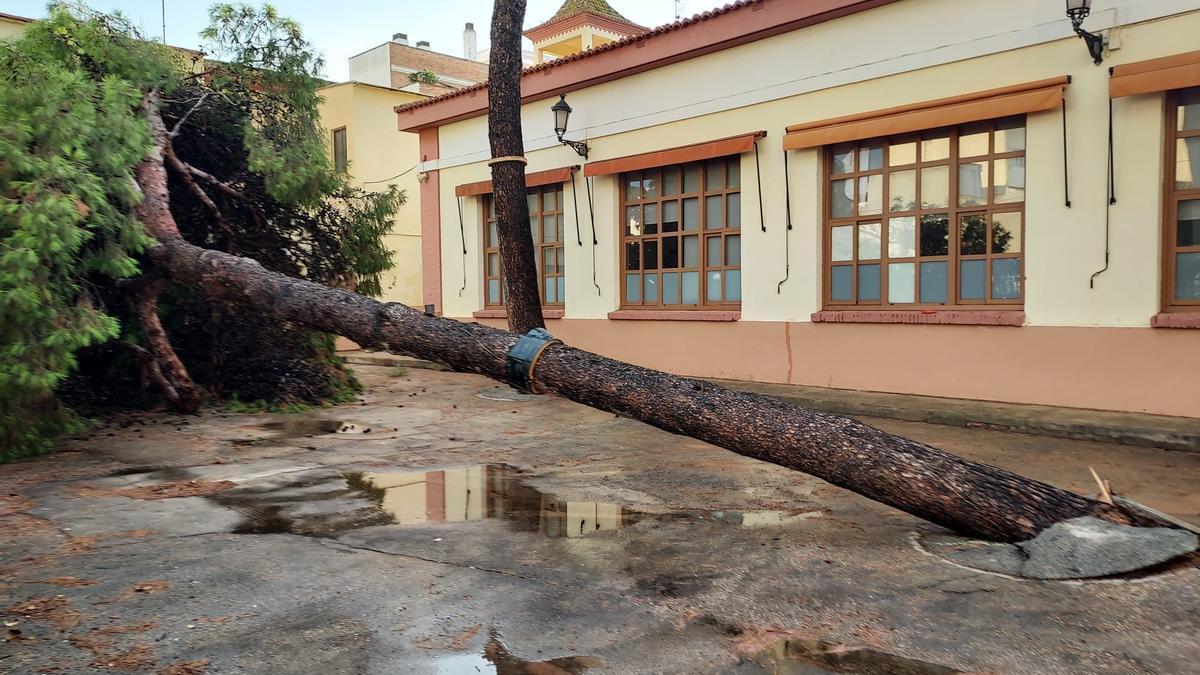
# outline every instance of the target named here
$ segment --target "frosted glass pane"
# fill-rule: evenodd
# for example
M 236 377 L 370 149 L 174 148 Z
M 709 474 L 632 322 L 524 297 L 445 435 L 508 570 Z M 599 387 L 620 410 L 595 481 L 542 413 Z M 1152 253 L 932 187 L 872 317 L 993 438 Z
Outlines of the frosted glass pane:
M 970 260 L 960 262 L 960 297 L 965 300 L 983 300 L 985 287 L 985 260 Z
M 705 225 L 706 229 L 719 229 L 725 227 L 723 198 L 720 196 L 706 197 L 706 216 Z
M 852 179 L 845 179 L 841 180 L 836 180 L 831 183 L 831 217 L 836 218 L 843 218 L 852 216 L 854 212 L 854 191 Z
M 1020 259 L 993 259 L 992 264 L 992 299 L 1018 299 L 1020 295 Z
M 500 295 L 500 282 L 494 279 L 488 281 L 488 296 L 487 300 L 489 304 L 500 304 L 501 300 Z
M 495 221 L 488 224 L 488 234 L 489 238 L 487 242 L 487 248 L 498 247 L 498 240 L 497 225 Z
M 650 304 L 658 303 L 658 274 L 648 274 L 643 277 L 643 294 L 645 303 Z
M 538 195 L 535 193 L 527 193 L 527 206 L 530 213 L 535 213 L 540 211 L 538 200 Z
M 662 275 L 662 291 L 663 303 L 669 305 L 679 304 L 679 273 L 675 272 L 668 273 L 664 272 Z
M 728 302 L 740 302 L 741 298 L 740 270 L 728 270 L 725 274 L 725 300 Z
M 556 281 L 557 289 L 557 301 L 560 303 L 565 303 L 565 277 L 558 277 Z
M 894 172 L 889 175 L 889 212 L 895 212 L 914 211 L 916 204 L 916 172 L 911 170 Z
M 540 242 L 542 240 L 541 223 L 541 218 L 537 216 L 530 217 L 530 231 L 532 240 L 535 244 Z M 498 247 L 498 240 L 497 245 Z
M 921 169 L 921 203 L 923 209 L 945 208 L 949 207 L 950 185 L 949 187 L 950 170 L 948 166 L 940 166 Z
M 888 228 L 888 256 L 894 258 L 914 257 L 916 253 L 916 239 L 915 218 L 911 216 L 890 218 Z
M 858 232 L 859 236 L 858 243 L 858 258 L 861 260 L 876 260 L 880 258 L 881 252 L 881 234 L 882 228 L 881 223 L 865 223 L 858 226 Z
M 557 304 L 556 293 L 557 287 L 554 278 L 546 278 L 544 281 L 544 304 Z
M 720 302 L 722 298 L 722 273 L 718 271 L 707 272 L 706 298 L 709 303 Z
M 943 261 L 921 263 L 920 272 L 920 302 L 931 304 L 943 304 L 947 302 L 947 294 L 948 288 L 947 281 L 948 263 Z
M 684 272 L 682 275 L 682 304 L 699 304 L 699 272 Z
M 659 196 L 659 183 L 657 171 L 646 171 L 643 175 L 643 191 L 646 199 L 657 199 Z
M 544 218 L 544 228 L 543 243 L 551 243 L 557 241 L 557 229 L 554 216 L 548 216 Z
M 698 267 L 698 254 L 699 242 L 697 236 L 693 235 L 683 237 L 683 248 L 684 252 L 683 259 L 683 266 L 691 268 Z
M 556 211 L 558 208 L 558 198 L 557 200 L 558 192 L 551 190 L 553 191 L 547 191 L 543 196 L 544 211 Z
M 959 168 L 958 201 L 959 206 L 970 206 L 987 204 L 989 185 L 988 161 L 964 164 L 960 164 Z
M 488 259 L 488 276 L 499 276 L 499 257 L 497 253 L 489 253 L 487 257 Z
M 973 132 L 965 129 L 959 138 L 959 157 L 970 157 L 984 155 L 988 154 L 989 138 L 989 133 L 986 129 Z
M 853 225 L 845 225 L 831 228 L 831 260 L 836 262 L 839 261 L 849 261 L 853 259 Z
M 684 193 L 694 193 L 700 191 L 700 166 L 697 164 L 689 164 L 684 167 L 683 175 L 684 177 Z
M 841 302 L 850 302 L 853 300 L 852 291 L 852 266 L 836 266 L 831 268 L 831 300 Z
M 889 263 L 888 269 L 889 303 L 912 303 L 915 299 L 915 263 Z
M 673 232 L 679 230 L 679 202 L 675 201 L 670 201 L 662 203 L 662 232 Z
M 883 174 L 859 177 L 858 210 L 859 215 L 877 215 L 882 213 L 883 185 Z
M 640 200 L 642 196 L 640 173 L 627 174 L 625 196 L 626 201 L 631 201 Z
M 543 262 L 542 269 L 544 274 L 552 274 L 555 270 L 555 248 L 546 248 L 542 250 L 543 258 Z
M 994 203 L 1010 203 L 1023 202 L 1025 198 L 1025 157 L 1020 157 L 996 160 L 994 164 L 993 199 Z
M 1175 290 L 1176 300 L 1195 300 L 1200 299 L 1200 253 L 1177 253 L 1176 258 Z
M 727 161 L 727 187 L 733 189 L 740 188 L 740 157 L 735 157 Z
M 683 200 L 683 230 L 695 230 L 699 228 L 699 205 L 698 198 L 689 198 Z
M 625 276 L 626 282 L 626 297 L 625 299 L 627 303 L 640 303 L 641 299 L 641 283 L 639 274 L 628 274 Z
M 993 214 L 992 220 L 991 253 L 1003 253 L 1007 252 L 1016 253 L 1021 251 L 1022 214 L 1018 212 L 1012 213 L 1001 213 Z
M 727 226 L 733 228 L 739 228 L 741 225 L 741 212 L 740 193 L 731 193 L 726 196 Z
M 734 235 L 725 237 L 725 246 L 726 250 L 725 261 L 725 266 L 736 266 L 741 264 L 740 235 Z
M 858 265 L 858 297 L 859 301 L 878 301 L 881 297 L 881 287 L 880 278 L 881 272 L 880 265 L 876 264 L 870 265 Z

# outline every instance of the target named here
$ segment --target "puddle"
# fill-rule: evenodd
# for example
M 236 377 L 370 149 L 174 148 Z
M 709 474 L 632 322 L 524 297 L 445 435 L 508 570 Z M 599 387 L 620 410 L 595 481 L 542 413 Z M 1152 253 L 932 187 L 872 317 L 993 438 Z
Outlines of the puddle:
M 874 649 L 844 645 L 826 641 L 793 639 L 780 642 L 774 648 L 755 657 L 751 661 L 761 667 L 763 672 L 783 674 L 820 672 L 833 673 L 848 673 L 860 675 L 946 675 L 963 672 L 956 669 L 937 664 L 903 657 Z
M 583 656 L 564 657 L 540 661 L 529 661 L 521 659 L 511 654 L 503 644 L 493 637 L 485 646 L 481 654 L 458 654 L 439 656 L 434 662 L 432 672 L 441 675 L 491 674 L 500 675 L 525 675 L 534 674 L 575 675 L 600 665 L 600 661 L 597 657 Z
M 356 528 L 380 525 L 418 526 L 488 520 L 503 521 L 508 528 L 552 538 L 574 538 L 614 531 L 645 521 L 713 522 L 742 527 L 781 526 L 820 514 L 816 512 L 750 511 L 745 512 L 682 510 L 656 514 L 630 509 L 619 503 L 563 500 L 523 482 L 520 470 L 507 465 L 474 465 L 415 471 L 373 471 L 342 473 L 332 469 L 317 469 L 289 475 L 289 482 L 245 485 L 213 496 L 214 501 L 241 512 L 246 518 L 236 532 L 261 534 L 278 533 L 329 535 Z
M 261 423 L 258 427 L 273 434 L 267 436 L 235 440 L 231 442 L 235 446 L 272 446 L 283 445 L 292 440 L 330 435 L 362 436 L 366 434 L 375 439 L 379 433 L 391 433 L 397 430 L 391 427 L 385 428 L 340 420 L 318 419 L 301 416 L 288 418 Z

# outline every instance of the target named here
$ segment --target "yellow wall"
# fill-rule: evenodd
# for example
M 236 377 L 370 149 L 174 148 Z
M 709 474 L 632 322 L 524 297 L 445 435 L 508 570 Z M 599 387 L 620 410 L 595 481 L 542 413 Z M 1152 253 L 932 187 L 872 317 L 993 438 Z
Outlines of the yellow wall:
M 1181 12 L 1185 3 L 1168 0 L 1098 0 L 1086 27 L 1097 31 L 1119 21 L 1114 47 L 1101 67 L 1094 66 L 1063 15 L 1060 3 L 1032 0 L 998 3 L 979 0 L 908 0 L 794 32 L 569 93 L 574 112 L 568 138 L 589 140 L 594 161 L 705 141 L 764 128 L 770 135 L 760 142 L 766 233 L 760 232 L 754 153 L 742 155 L 743 321 L 805 321 L 821 307 L 821 222 L 824 193 L 819 150 L 792 152 L 790 162 L 794 230 L 790 239 L 791 277 L 778 294 L 775 286 L 784 275 L 783 129 L 789 125 L 1063 75 L 1074 77 L 1067 89 L 1068 143 L 1072 208 L 1064 207 L 1061 118 L 1059 110 L 1028 116 L 1025 309 L 1030 326 L 1147 326 L 1159 307 L 1162 96 L 1139 96 L 1116 101 L 1116 186 L 1119 202 L 1111 211 L 1111 262 L 1092 290 L 1088 278 L 1104 265 L 1108 66 L 1197 49 L 1200 11 Z M 464 199 L 467 251 L 465 266 L 459 242 L 455 185 L 488 178 L 486 119 L 480 116 L 440 128 L 440 159 L 425 166 L 441 170 L 443 313 L 464 318 L 482 307 L 479 199 Z M 593 179 L 598 246 L 595 251 L 598 293 L 594 285 L 586 194 L 581 176 L 577 182 L 584 246 L 575 244 L 575 201 L 566 185 L 566 317 L 601 319 L 618 306 L 617 214 L 614 177 Z M 582 162 L 553 138 L 550 98 L 524 106 L 523 117 L 529 172 Z
M 328 139 L 332 140 L 332 130 L 342 127 L 347 128 L 347 151 L 350 173 L 356 184 L 373 191 L 386 190 L 389 185 L 395 185 L 405 192 L 407 200 L 398 213 L 392 231 L 385 238 L 385 244 L 392 253 L 395 267 L 382 275 L 383 294 L 380 299 L 420 307 L 421 300 L 420 220 L 418 170 L 414 168 L 419 158 L 417 134 L 398 132 L 393 107 L 425 98 L 417 94 L 357 83 L 340 83 L 323 88 L 320 92 L 325 99 L 321 107 L 322 122 Z
M 0 40 L 15 38 L 20 36 L 24 31 L 28 23 L 16 21 L 0 17 Z

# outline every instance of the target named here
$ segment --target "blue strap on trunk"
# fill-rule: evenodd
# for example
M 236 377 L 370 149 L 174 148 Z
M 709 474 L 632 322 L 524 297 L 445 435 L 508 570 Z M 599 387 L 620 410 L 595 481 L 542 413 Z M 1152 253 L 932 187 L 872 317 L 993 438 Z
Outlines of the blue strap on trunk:
M 548 346 L 562 341 L 555 338 L 546 330 L 542 328 L 535 328 L 520 337 L 507 354 L 507 362 L 510 383 L 522 392 L 540 394 L 534 384 L 534 370 L 538 359 Z

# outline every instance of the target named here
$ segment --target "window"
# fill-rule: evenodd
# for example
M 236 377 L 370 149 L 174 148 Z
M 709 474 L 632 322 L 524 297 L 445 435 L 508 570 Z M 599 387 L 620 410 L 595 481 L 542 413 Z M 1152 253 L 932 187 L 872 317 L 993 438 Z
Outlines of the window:
M 827 193 L 825 251 L 825 305 L 829 308 L 914 308 L 948 306 L 963 308 L 1021 305 L 1023 299 L 1022 266 L 1025 184 L 1025 122 L 1023 116 L 888 139 L 876 139 L 827 148 Z
M 542 304 L 548 306 L 560 306 L 565 304 L 563 187 L 560 183 L 538 187 L 529 187 L 527 196 L 529 207 L 531 233 L 533 241 Z M 503 307 L 505 303 L 502 265 L 500 259 L 494 200 L 491 194 L 484 195 L 484 259 L 485 307 L 496 308 Z
M 1167 308 L 1200 310 L 1200 87 L 1171 92 L 1168 96 L 1168 128 L 1166 153 L 1168 166 L 1165 245 L 1166 276 L 1165 291 Z
M 740 188 L 740 155 L 621 174 L 623 227 L 622 245 L 622 306 L 631 308 L 660 307 L 684 308 L 739 306 L 741 301 Z
M 339 172 L 344 172 L 347 168 L 347 129 L 343 127 L 332 131 L 332 141 L 335 170 Z

